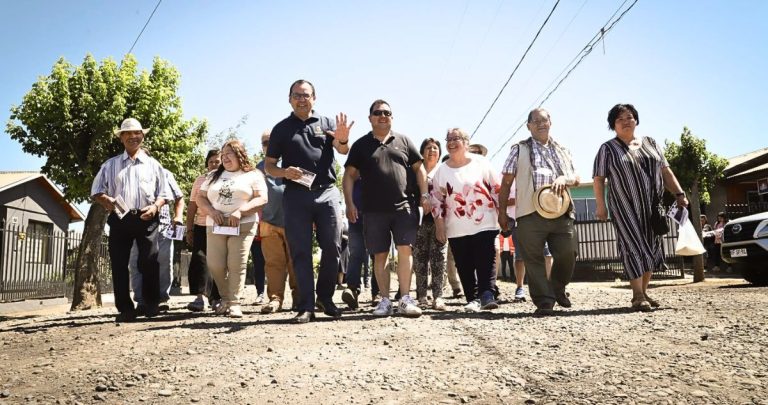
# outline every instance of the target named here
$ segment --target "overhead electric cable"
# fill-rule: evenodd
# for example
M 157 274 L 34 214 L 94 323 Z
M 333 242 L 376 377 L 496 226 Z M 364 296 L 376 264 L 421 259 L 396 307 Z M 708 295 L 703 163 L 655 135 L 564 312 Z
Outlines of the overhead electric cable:
M 532 47 L 536 41 L 544 27 L 545 27 L 558 5 L 561 0 L 557 0 L 554 5 L 552 9 L 542 24 L 524 53 L 505 83 L 476 127 L 470 136 L 470 140 L 473 137 L 484 121 L 496 103 L 507 86 Z
M 625 0 L 619 7 L 609 20 L 576 56 L 571 61 L 552 82 L 550 86 L 565 72 L 566 72 L 551 91 L 539 102 L 538 107 L 541 107 L 554 93 L 576 68 L 592 51 L 597 43 L 604 38 L 607 33 L 634 7 L 638 0 L 634 0 L 632 4 L 620 14 L 615 20 L 611 21 L 628 0 Z M 515 130 L 491 157 L 492 160 L 509 142 L 521 130 L 525 123 L 524 121 Z M 529 108 L 535 105 L 535 101 Z
M 130 54 L 146 28 L 151 20 L 162 1 L 163 0 L 158 0 L 158 2 L 147 20 L 140 32 L 131 46 L 127 54 Z

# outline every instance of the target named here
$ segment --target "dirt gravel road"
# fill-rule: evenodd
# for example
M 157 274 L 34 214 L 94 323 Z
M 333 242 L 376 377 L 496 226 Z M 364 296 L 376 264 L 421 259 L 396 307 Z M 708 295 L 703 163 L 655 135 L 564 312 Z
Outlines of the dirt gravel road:
M 258 306 L 245 305 L 245 317 L 237 321 L 210 313 L 194 314 L 183 308 L 189 297 L 174 297 L 169 313 L 148 321 L 115 325 L 113 308 L 74 313 L 0 318 L 0 403 L 61 403 L 65 404 L 136 403 L 324 404 L 329 403 L 376 404 L 499 404 L 658 404 L 768 404 L 768 288 L 753 287 L 738 279 L 711 280 L 694 285 L 688 280 L 653 282 L 652 294 L 663 306 L 650 313 L 630 312 L 628 307 L 631 294 L 624 283 L 574 283 L 569 286 L 573 308 L 559 309 L 554 317 L 534 318 L 532 303 L 506 303 L 492 313 L 462 314 L 463 301 L 449 298 L 447 312 L 426 311 L 418 320 L 400 317 L 374 318 L 368 304 L 336 321 L 319 314 L 317 321 L 303 325 L 291 324 L 292 311 L 261 316 Z M 511 297 L 514 285 L 501 282 L 502 293 Z M 247 303 L 253 302 L 254 290 L 249 286 Z M 340 290 L 334 298 L 342 308 Z

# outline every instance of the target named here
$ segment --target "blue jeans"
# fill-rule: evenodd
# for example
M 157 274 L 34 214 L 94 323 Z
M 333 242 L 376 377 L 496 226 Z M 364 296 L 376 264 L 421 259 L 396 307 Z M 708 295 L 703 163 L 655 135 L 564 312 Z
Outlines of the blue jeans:
M 367 267 L 368 255 L 364 240 L 363 227 L 363 219 L 361 214 L 356 223 L 349 223 L 349 250 L 350 254 L 349 263 L 347 270 L 347 283 L 350 288 L 360 291 L 361 281 L 361 273 L 364 266 Z
M 314 224 L 319 246 L 322 251 L 316 287 L 318 300 L 325 303 L 331 302 L 334 293 L 341 249 L 342 217 L 339 191 L 336 186 L 312 191 L 301 186 L 287 186 L 284 193 L 283 204 L 285 215 L 285 232 L 294 266 L 299 294 L 298 310 L 314 312 L 314 297 L 315 289 L 313 285 L 312 238 Z
M 170 292 L 172 281 L 173 255 L 173 240 L 165 237 L 162 232 L 158 232 L 157 240 L 158 244 L 159 280 L 159 298 L 160 302 L 167 302 L 170 298 Z M 130 252 L 129 266 L 130 274 L 130 283 L 134 293 L 134 301 L 139 304 L 143 304 L 142 274 L 138 270 L 137 266 L 138 256 L 138 249 L 135 241 Z

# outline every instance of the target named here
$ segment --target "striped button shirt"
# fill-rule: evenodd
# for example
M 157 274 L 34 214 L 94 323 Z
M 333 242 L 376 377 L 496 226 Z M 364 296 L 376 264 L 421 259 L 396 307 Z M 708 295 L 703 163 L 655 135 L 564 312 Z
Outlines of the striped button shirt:
M 159 214 L 159 221 L 161 225 L 170 225 L 172 220 L 170 211 L 173 209 L 176 200 L 183 198 L 183 194 L 175 179 L 174 175 L 167 169 L 163 168 L 164 173 L 167 186 L 167 191 L 171 198 L 166 201 L 166 204 L 161 207 Z
M 115 198 L 120 195 L 129 209 L 140 209 L 154 203 L 159 196 L 167 200 L 170 199 L 163 169 L 159 162 L 147 155 L 144 151 L 140 150 L 136 155 L 135 159 L 131 159 L 126 152 L 111 158 L 102 165 L 92 184 L 91 193 L 92 198 L 100 193 Z

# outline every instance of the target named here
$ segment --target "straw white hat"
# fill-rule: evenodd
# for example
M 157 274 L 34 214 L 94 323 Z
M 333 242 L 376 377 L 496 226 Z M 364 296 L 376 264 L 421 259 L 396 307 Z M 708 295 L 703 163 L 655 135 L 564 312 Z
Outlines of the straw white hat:
M 126 118 L 122 123 L 120 128 L 114 131 L 115 136 L 119 136 L 122 132 L 129 131 L 141 131 L 145 134 L 149 133 L 150 128 L 143 129 L 140 122 L 134 118 Z
M 566 190 L 559 195 L 553 192 L 551 185 L 546 185 L 535 192 L 533 200 L 533 203 L 536 210 L 542 217 L 550 219 L 558 218 L 567 212 L 571 203 L 571 199 L 569 194 Z

